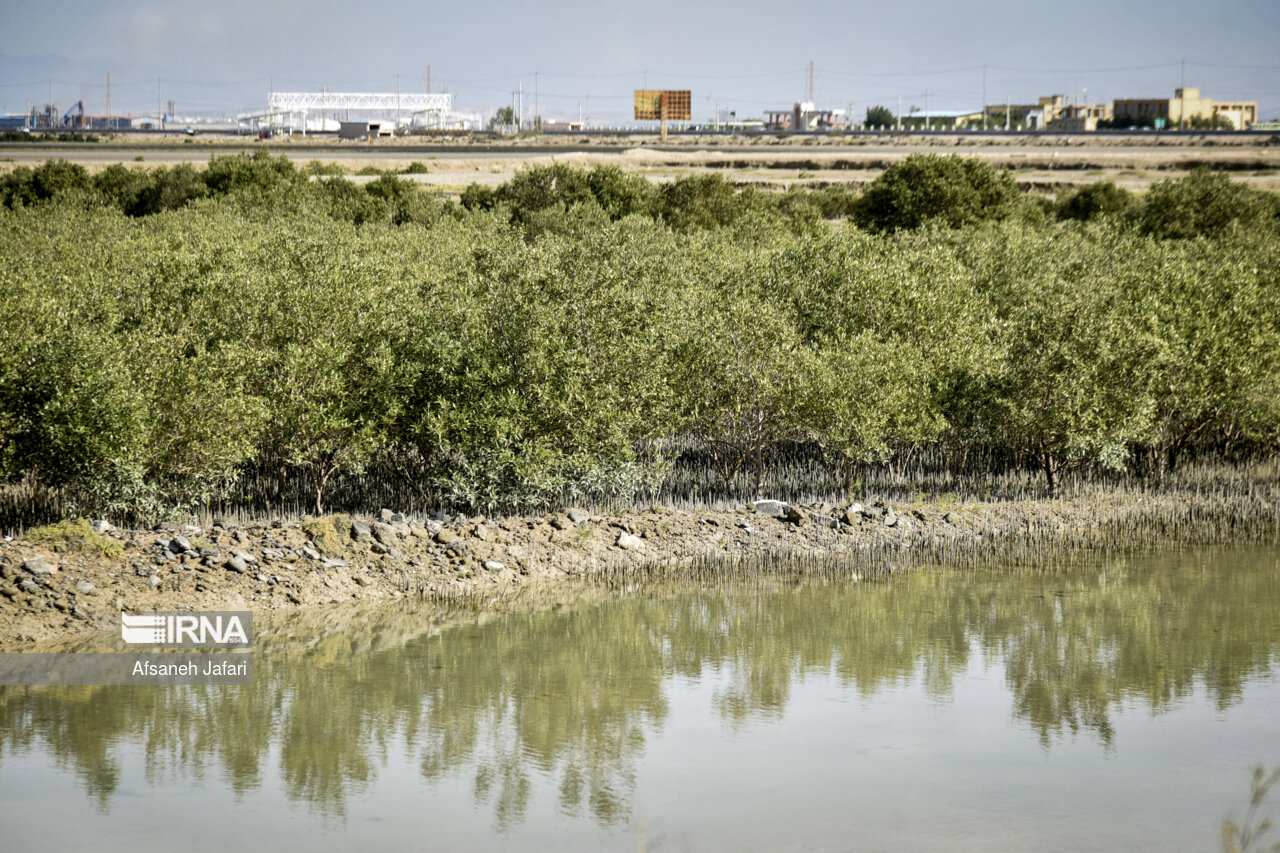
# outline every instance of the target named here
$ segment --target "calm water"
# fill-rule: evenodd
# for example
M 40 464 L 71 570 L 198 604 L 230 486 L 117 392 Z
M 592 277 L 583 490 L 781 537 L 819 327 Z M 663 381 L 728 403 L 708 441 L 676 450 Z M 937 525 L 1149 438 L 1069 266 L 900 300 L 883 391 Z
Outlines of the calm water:
M 1280 551 L 1268 550 L 1120 561 L 1058 574 L 924 574 L 887 583 L 757 584 L 717 590 L 663 589 L 618 598 L 588 591 L 574 601 L 485 615 L 417 606 L 300 616 L 259 637 L 256 684 L 250 688 L 0 688 L 0 849 L 25 850 L 325 849 L 836 850 L 1216 850 L 1223 816 L 1244 811 L 1253 764 L 1280 764 Z

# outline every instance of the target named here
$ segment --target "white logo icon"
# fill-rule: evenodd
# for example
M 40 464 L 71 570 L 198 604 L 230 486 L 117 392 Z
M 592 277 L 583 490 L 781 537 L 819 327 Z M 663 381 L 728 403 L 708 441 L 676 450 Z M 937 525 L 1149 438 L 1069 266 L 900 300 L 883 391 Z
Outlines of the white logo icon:
M 251 625 L 251 612 L 217 612 L 168 614 L 161 613 L 128 614 L 121 612 L 121 635 L 125 643 L 133 644 L 183 646 L 250 646 L 246 622 Z

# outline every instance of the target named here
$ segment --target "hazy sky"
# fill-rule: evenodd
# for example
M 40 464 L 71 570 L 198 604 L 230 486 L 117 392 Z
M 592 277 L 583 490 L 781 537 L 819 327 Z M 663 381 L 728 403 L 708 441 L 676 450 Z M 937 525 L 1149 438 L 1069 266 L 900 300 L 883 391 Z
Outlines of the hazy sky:
M 1105 102 L 1117 97 L 1171 97 L 1186 59 L 1186 86 L 1199 86 L 1207 97 L 1258 100 L 1263 117 L 1280 117 L 1280 0 L 1145 0 L 1078 0 L 1074 2 L 926 0 L 843 3 L 821 0 L 714 2 L 544 0 L 540 2 L 311 2 L 304 0 L 207 0 L 199 3 L 131 0 L 0 0 L 0 112 L 24 112 L 27 103 L 53 99 L 62 108 L 83 98 L 87 113 L 105 113 L 106 73 L 112 73 L 115 112 L 155 110 L 157 90 L 184 112 L 233 112 L 263 106 L 270 86 L 280 90 L 394 91 L 398 74 L 402 90 L 424 90 L 428 64 L 435 88 L 451 90 L 459 107 L 483 112 L 511 102 L 510 92 L 522 81 L 532 111 L 535 84 L 543 116 L 576 117 L 580 101 L 589 117 L 599 122 L 627 120 L 633 88 L 691 88 L 696 119 L 710 117 L 716 105 L 752 116 L 803 98 L 807 62 L 815 62 L 817 101 L 863 114 L 869 102 L 923 106 L 926 89 L 931 110 L 980 108 L 986 62 L 988 102 L 1032 102 L 1039 94 L 1062 93 Z

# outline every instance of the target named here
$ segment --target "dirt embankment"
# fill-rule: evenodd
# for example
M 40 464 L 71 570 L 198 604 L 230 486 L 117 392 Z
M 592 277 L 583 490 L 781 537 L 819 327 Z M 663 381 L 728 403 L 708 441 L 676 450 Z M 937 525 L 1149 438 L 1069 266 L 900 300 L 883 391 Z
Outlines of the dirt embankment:
M 1196 504 L 1180 498 L 1126 498 L 1103 501 L 920 501 L 913 505 L 814 504 L 801 506 L 768 501 L 724 511 L 659 508 L 607 515 L 574 508 L 537 517 L 410 518 L 385 510 L 376 518 L 339 515 L 271 525 L 216 523 L 208 529 L 167 523 L 151 530 L 120 530 L 102 522 L 64 522 L 0 544 L 0 650 L 32 649 L 70 640 L 118 636 L 120 611 L 248 609 L 260 614 L 354 601 L 373 602 L 421 595 L 444 598 L 498 595 L 571 578 L 625 579 L 720 564 L 803 567 L 833 564 L 850 576 L 871 578 L 922 565 L 969 565 L 983 561 L 1045 562 L 1071 550 L 1096 550 L 1141 543 L 1179 540 L 1230 541 L 1275 537 L 1280 521 L 1274 506 L 1249 498 Z

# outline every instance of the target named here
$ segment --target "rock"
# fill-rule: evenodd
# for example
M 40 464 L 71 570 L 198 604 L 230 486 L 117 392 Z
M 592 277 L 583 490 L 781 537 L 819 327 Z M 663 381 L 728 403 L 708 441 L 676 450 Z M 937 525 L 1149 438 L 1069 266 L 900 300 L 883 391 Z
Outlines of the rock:
M 644 550 L 645 546 L 644 542 L 640 538 L 625 531 L 620 531 L 615 544 L 619 547 L 625 550 L 638 551 Z
M 391 547 L 396 544 L 397 538 L 394 528 L 387 524 L 375 522 L 372 526 L 372 532 L 373 538 L 384 546 Z
M 863 519 L 861 508 L 855 511 L 852 507 L 842 515 L 841 519 L 846 525 L 853 526 L 859 525 Z
M 505 564 L 494 560 L 488 560 L 483 563 L 485 569 L 488 571 L 500 571 L 506 568 Z
M 352 581 L 361 587 L 370 585 L 370 580 L 362 575 L 352 575 Z
M 567 519 L 575 524 L 584 523 L 590 519 L 590 515 L 586 511 L 575 508 L 569 510 L 567 513 Z
M 424 540 L 429 539 L 431 535 L 427 529 L 419 525 L 410 525 L 409 531 L 410 535 L 415 538 Z
M 58 568 L 50 564 L 41 556 L 28 558 L 23 560 L 22 567 L 27 572 L 34 575 L 42 575 L 53 574 L 57 572 Z
M 922 523 L 927 523 L 927 518 L 922 511 L 917 509 L 912 511 L 911 514 L 915 519 Z
M 384 523 L 390 524 L 395 514 L 390 510 L 385 508 L 380 510 L 379 514 L 380 520 Z
M 888 510 L 883 517 L 883 524 L 887 527 L 891 528 L 897 526 L 899 522 L 899 517 L 892 510 Z
M 312 561 L 319 561 L 321 558 L 320 554 L 314 549 L 308 546 L 305 546 L 301 549 L 303 556 Z
M 862 510 L 863 517 L 870 520 L 877 520 L 881 518 L 886 514 L 886 511 L 883 507 L 873 506 Z
M 229 570 L 241 574 L 247 573 L 248 568 L 248 564 L 238 552 L 224 563 L 224 567 Z
M 448 545 L 458 541 L 458 536 L 446 529 L 443 529 L 436 534 L 435 539 L 436 542 L 442 545 Z
M 283 555 L 281 551 L 271 548 L 267 548 L 262 550 L 262 555 L 265 560 L 272 561 L 277 561 L 282 559 Z
M 0 586 L 0 594 L 8 598 L 12 599 L 19 595 L 20 591 L 17 587 L 7 583 L 2 583 Z
M 302 603 L 300 597 L 292 591 L 286 591 L 285 595 L 286 595 L 287 600 L 296 605 L 300 605 Z
M 805 515 L 796 507 L 788 505 L 785 509 L 782 518 L 783 521 L 798 526 L 802 525 L 805 519 Z
M 256 580 L 261 583 L 268 583 L 270 578 L 263 573 L 260 572 L 255 575 Z
M 349 566 L 349 562 L 344 559 L 330 558 L 324 560 L 324 566 L 330 568 L 344 568 Z
M 31 578 L 24 578 L 19 582 L 18 586 L 21 591 L 34 596 L 40 592 L 40 586 L 34 582 Z
M 560 531 L 571 529 L 574 525 L 569 519 L 561 517 L 555 517 L 550 522 L 551 526 Z
M 148 575 L 147 581 L 148 585 L 151 590 L 155 590 L 161 585 L 161 580 L 159 576 L 154 574 Z
M 371 544 L 370 549 L 372 553 L 381 555 L 389 553 L 389 548 L 380 541 L 376 541 Z
M 954 516 L 952 512 L 948 511 L 943 514 L 942 519 L 943 522 L 949 524 L 954 524 Z
M 474 529 L 472 531 L 472 535 L 481 541 L 489 541 L 492 537 L 491 533 L 487 525 L 480 523 L 475 525 Z
M 754 535 L 756 531 L 749 524 L 744 521 L 739 521 L 736 526 L 741 529 L 745 531 L 749 535 Z
M 353 540 L 357 542 L 367 542 L 371 541 L 371 532 L 369 527 L 359 522 L 353 521 L 351 527 L 350 535 Z
M 810 518 L 814 523 L 820 527 L 831 529 L 837 529 L 839 526 L 839 521 L 833 517 L 818 513 L 811 513 Z
M 761 500 L 750 504 L 756 513 L 771 517 L 782 517 L 789 505 L 785 502 L 774 500 Z
M 237 556 L 243 559 L 246 563 L 251 564 L 258 562 L 256 557 L 252 553 L 241 551 L 234 551 L 232 556 Z
M 97 594 L 97 589 L 94 584 L 86 580 L 80 580 L 75 583 L 75 588 L 79 593 L 87 595 L 93 595 Z
M 90 529 L 94 532 L 100 534 L 107 534 L 115 529 L 106 519 L 99 519 L 90 521 Z
M 171 552 L 177 554 L 181 554 L 193 550 L 190 542 L 185 536 L 176 536 L 169 542 L 168 547 Z

